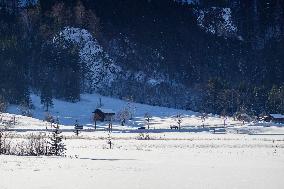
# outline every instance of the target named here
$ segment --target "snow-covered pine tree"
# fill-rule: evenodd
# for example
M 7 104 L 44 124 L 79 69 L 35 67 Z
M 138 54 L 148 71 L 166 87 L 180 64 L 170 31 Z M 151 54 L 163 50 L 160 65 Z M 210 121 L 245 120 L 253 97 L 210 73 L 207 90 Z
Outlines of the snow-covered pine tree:
M 1 128 L 0 129 L 0 156 L 3 152 L 3 148 L 4 144 L 3 139 L 3 132 Z
M 50 155 L 59 156 L 63 156 L 65 152 L 66 148 L 65 149 L 65 145 L 62 141 L 63 137 L 61 134 L 62 133 L 59 129 L 58 123 L 57 126 L 56 126 L 54 131 L 52 132 L 52 136 L 51 134 L 49 145 L 50 143 L 49 153 Z

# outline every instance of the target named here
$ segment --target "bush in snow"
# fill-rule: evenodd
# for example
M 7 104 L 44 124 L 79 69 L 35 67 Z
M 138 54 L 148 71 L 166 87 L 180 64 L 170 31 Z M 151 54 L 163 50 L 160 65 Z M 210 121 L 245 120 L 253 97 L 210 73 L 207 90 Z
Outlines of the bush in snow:
M 26 145 L 27 149 L 26 151 L 28 155 L 32 156 L 47 155 L 48 150 L 47 141 L 45 135 L 40 134 L 36 135 L 37 134 L 32 134 L 28 136 L 27 147 Z
M 28 138 L 21 141 L 14 139 L 14 135 L 9 133 L 5 133 L 2 131 L 0 131 L 0 155 L 6 155 L 27 156 L 43 156 L 47 155 L 56 156 L 60 156 L 64 155 L 64 151 L 66 150 L 65 146 L 62 142 L 62 136 L 58 135 L 61 134 L 57 128 L 52 134 L 48 141 L 48 139 L 45 134 L 31 134 L 26 137 Z
M 27 136 L 27 139 L 20 141 L 19 141 L 13 138 L 16 136 L 10 133 L 7 133 L 2 130 L 0 132 L 0 155 L 2 154 L 6 155 L 27 156 L 34 156 L 47 155 L 48 150 L 48 146 L 45 135 L 39 134 L 31 134 Z
M 41 134 L 31 134 L 27 136 L 27 139 L 20 142 L 17 141 L 14 145 L 11 141 L 12 146 L 10 152 L 6 154 L 8 155 L 27 156 L 38 156 L 47 155 L 48 153 L 48 144 L 45 135 Z
M 11 155 L 13 151 L 12 147 L 12 143 L 11 139 L 13 138 L 13 135 L 7 132 L 2 128 L 0 128 L 0 155 L 4 154 L 5 155 Z
M 0 127 L 0 155 L 5 153 L 5 148 L 6 138 L 2 129 Z
M 138 138 L 136 139 L 141 140 L 150 140 L 150 136 L 147 132 L 147 134 L 143 133 L 139 133 Z

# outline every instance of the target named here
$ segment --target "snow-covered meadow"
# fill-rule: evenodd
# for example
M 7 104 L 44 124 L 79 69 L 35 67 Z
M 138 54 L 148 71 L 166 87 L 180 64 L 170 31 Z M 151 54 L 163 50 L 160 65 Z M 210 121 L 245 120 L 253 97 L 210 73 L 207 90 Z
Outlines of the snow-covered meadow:
M 0 189 L 37 188 L 72 188 L 76 189 L 107 188 L 135 189 L 142 188 L 177 188 L 181 189 L 198 188 L 282 188 L 284 183 L 283 179 L 284 173 L 284 136 L 228 134 L 186 133 L 150 133 L 150 140 L 139 140 L 139 133 L 111 133 L 113 147 L 109 149 L 106 132 L 94 132 L 92 133 L 83 133 L 77 138 L 70 133 L 63 133 L 66 137 L 65 143 L 67 147 L 66 157 L 26 157 L 0 156 L 0 172 L 1 178 Z M 26 135 L 21 132 L 22 137 Z
M 76 189 L 107 188 L 131 189 L 146 188 L 180 189 L 197 188 L 270 188 L 277 189 L 283 187 L 284 165 L 284 129 L 283 125 L 268 123 L 243 123 L 232 118 L 226 118 L 215 115 L 208 115 L 204 121 L 200 113 L 134 103 L 101 96 L 95 95 L 82 95 L 82 101 L 75 103 L 71 103 L 55 100 L 51 114 L 59 118 L 64 140 L 67 149 L 64 157 L 40 156 L 36 157 L 0 155 L 0 174 L 1 180 L 0 189 L 16 189 L 21 188 L 25 189 L 62 188 Z M 40 133 L 48 136 L 51 131 L 50 123 L 43 121 L 45 114 L 38 98 L 35 94 L 32 98 L 35 108 L 33 112 L 33 118 L 19 115 L 19 109 L 15 105 L 9 108 L 9 113 L 1 113 L 1 122 L 6 123 L 15 119 L 15 125 L 12 124 L 9 131 L 12 143 L 25 140 L 32 134 Z M 116 112 L 128 106 L 132 106 L 135 111 L 132 120 L 126 122 L 125 126 L 121 126 L 119 121 L 114 121 L 113 132 L 109 134 L 105 129 L 109 123 L 98 123 L 98 130 L 95 131 L 91 118 L 92 114 L 98 103 L 100 98 L 103 106 Z M 152 114 L 150 130 L 139 130 L 138 127 L 145 125 L 144 113 Z M 73 131 L 75 119 L 84 125 L 84 129 L 77 137 Z M 168 126 L 177 124 L 175 117 L 179 113 L 182 117 L 181 130 L 171 130 Z M 225 120 L 225 131 L 214 133 L 211 128 L 224 126 Z M 113 144 L 110 150 L 109 140 Z

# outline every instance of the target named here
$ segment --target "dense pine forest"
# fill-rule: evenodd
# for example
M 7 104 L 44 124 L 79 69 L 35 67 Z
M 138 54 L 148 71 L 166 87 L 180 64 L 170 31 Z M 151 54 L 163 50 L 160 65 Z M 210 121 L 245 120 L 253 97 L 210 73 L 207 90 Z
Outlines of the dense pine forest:
M 9 104 L 16 104 L 32 108 L 30 93 L 40 95 L 43 106 L 48 110 L 52 105 L 53 99 L 60 99 L 72 102 L 80 101 L 80 94 L 97 92 L 101 94 L 148 104 L 193 110 L 203 112 L 231 115 L 237 112 L 245 112 L 252 115 L 258 115 L 264 113 L 284 113 L 284 0 L 202 0 L 198 1 L 164 0 L 35 0 L 28 1 L 7 0 L 0 0 L 0 101 L 3 107 Z

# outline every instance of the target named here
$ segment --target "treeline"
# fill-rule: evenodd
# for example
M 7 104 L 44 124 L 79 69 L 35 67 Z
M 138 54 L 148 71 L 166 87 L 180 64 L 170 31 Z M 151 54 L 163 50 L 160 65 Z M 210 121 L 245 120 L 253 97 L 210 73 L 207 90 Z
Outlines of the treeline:
M 272 88 L 265 88 L 265 86 L 250 86 L 245 83 L 241 83 L 235 88 L 231 88 L 225 83 L 218 79 L 209 80 L 206 86 L 204 96 L 200 104 L 202 105 L 199 108 L 205 112 L 216 112 L 220 113 L 224 115 L 231 115 L 237 112 L 250 114 L 251 115 L 256 115 L 265 114 L 273 112 L 277 113 L 284 113 L 284 85 L 280 86 L 273 85 Z
M 80 100 L 80 94 L 87 91 L 84 82 L 86 68 L 80 64 L 78 47 L 70 43 L 65 43 L 61 45 L 54 45 L 53 39 L 66 26 L 82 28 L 88 30 L 93 35 L 113 61 L 123 69 L 111 87 L 100 88 L 100 93 L 121 98 L 131 98 L 137 102 L 216 113 L 232 114 L 238 111 L 245 111 L 252 114 L 259 114 L 265 112 L 283 113 L 284 51 L 284 5 L 283 0 L 277 0 L 267 5 L 263 0 L 251 1 L 202 1 L 197 5 L 183 5 L 173 0 L 128 0 L 124 1 L 106 0 L 40 0 L 37 5 L 32 4 L 24 8 L 17 5 L 18 0 L 0 0 L 0 8 L 0 96 L 1 101 L 32 107 L 29 97 L 31 92 L 41 96 L 42 103 L 47 111 L 52 105 L 52 99 L 56 98 L 74 102 Z M 207 33 L 198 26 L 197 19 L 197 11 L 212 6 L 231 7 L 233 20 L 238 28 L 237 37 L 228 38 Z M 141 73 L 147 78 L 139 82 L 136 77 L 136 73 Z M 157 84 L 151 86 L 146 79 L 162 80 Z

